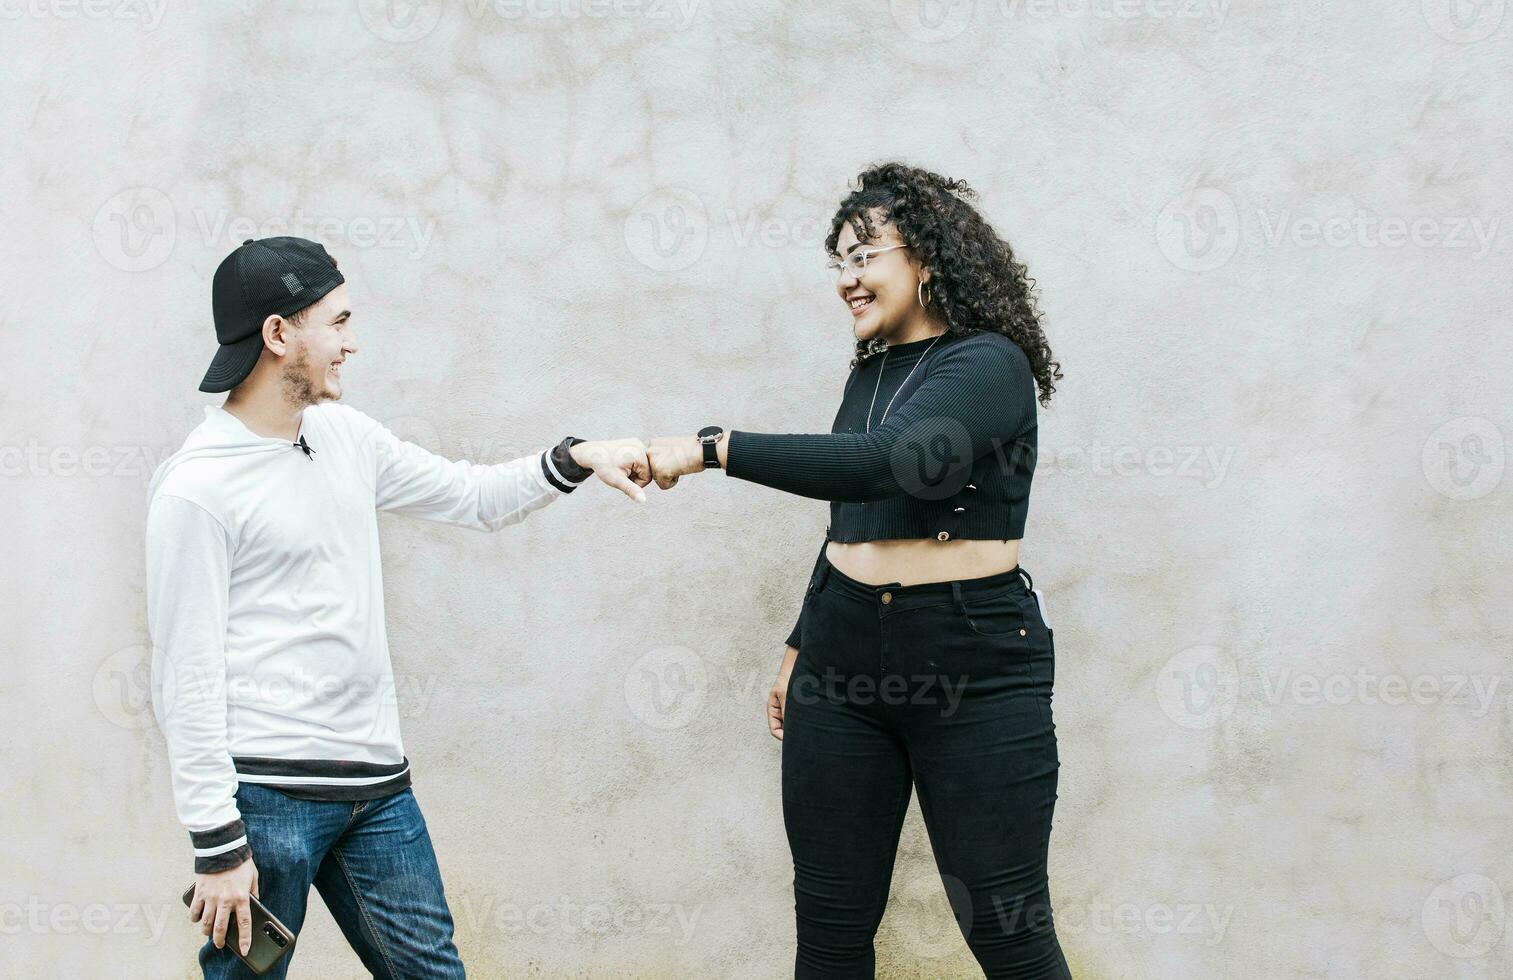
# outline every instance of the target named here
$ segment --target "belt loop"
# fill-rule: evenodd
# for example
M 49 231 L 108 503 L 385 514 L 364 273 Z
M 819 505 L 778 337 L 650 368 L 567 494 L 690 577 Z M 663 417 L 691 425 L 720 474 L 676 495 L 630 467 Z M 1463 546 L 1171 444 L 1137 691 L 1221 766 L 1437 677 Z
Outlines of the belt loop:
M 818 594 L 824 587 L 830 570 L 830 564 L 828 560 L 823 562 L 819 571 L 814 588 L 814 594 Z
M 1028 589 L 1033 590 L 1033 580 L 1029 573 L 1017 564 L 1015 571 L 1026 580 Z
M 957 608 L 965 615 L 965 606 L 959 581 L 952 581 L 951 586 L 954 602 Z

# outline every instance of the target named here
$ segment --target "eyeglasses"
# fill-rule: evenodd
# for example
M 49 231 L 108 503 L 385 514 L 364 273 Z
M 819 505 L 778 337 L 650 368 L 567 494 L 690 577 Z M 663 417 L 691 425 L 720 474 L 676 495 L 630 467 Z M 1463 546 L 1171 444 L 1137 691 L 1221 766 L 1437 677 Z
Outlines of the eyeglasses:
M 837 281 L 848 271 L 855 277 L 859 278 L 866 269 L 871 256 L 896 249 L 909 247 L 903 243 L 880 248 L 854 251 L 843 257 L 832 258 L 825 267 Z

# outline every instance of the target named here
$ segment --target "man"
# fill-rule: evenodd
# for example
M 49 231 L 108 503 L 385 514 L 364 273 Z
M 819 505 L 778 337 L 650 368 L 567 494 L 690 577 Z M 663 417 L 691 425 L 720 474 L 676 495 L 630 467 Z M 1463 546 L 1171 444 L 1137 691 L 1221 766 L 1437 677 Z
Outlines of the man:
M 209 938 L 198 956 L 206 978 L 253 976 L 223 942 L 232 915 L 243 953 L 252 937 L 248 896 L 255 895 L 290 929 L 299 931 L 313 883 L 363 963 L 376 977 L 462 977 L 433 847 L 410 785 L 409 764 L 402 747 L 385 626 L 376 511 L 386 510 L 481 530 L 499 531 L 572 491 L 592 474 L 642 503 L 651 477 L 644 444 L 635 439 L 590 442 L 568 437 L 555 447 L 496 466 L 446 460 L 406 442 L 358 410 L 340 404 L 342 364 L 357 350 L 344 278 L 323 246 L 301 238 L 248 239 L 221 263 L 213 277 L 212 305 L 219 348 L 199 388 L 230 393 L 155 472 L 150 489 L 146 539 L 148 624 L 153 640 L 153 706 L 168 745 L 176 808 L 194 847 L 196 884 L 190 914 Z M 270 976 L 285 976 L 289 954 Z

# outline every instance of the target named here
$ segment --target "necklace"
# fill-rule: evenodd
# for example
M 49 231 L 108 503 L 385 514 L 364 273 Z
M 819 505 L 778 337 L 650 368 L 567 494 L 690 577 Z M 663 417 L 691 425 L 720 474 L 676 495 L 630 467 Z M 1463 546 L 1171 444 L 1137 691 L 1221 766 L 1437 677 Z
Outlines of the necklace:
M 945 333 L 936 336 L 936 337 L 921 355 L 919 360 L 910 370 L 894 393 L 885 407 L 883 414 L 879 421 L 880 426 L 885 423 L 886 417 L 893 402 L 906 384 L 909 379 L 918 368 L 933 347 Z M 887 357 L 889 352 L 885 349 L 883 356 L 869 409 L 865 431 L 870 432 L 871 418 Z

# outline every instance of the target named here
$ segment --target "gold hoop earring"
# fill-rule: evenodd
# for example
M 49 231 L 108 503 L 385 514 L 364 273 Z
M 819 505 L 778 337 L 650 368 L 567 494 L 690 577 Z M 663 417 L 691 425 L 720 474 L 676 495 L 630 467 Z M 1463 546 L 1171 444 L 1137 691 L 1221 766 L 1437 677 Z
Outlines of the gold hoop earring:
M 925 282 L 921 279 L 917 285 L 917 298 L 922 308 L 927 308 L 928 304 L 933 301 L 933 291 L 932 289 L 928 300 L 925 296 Z

